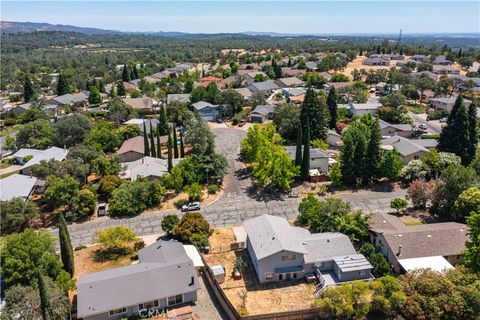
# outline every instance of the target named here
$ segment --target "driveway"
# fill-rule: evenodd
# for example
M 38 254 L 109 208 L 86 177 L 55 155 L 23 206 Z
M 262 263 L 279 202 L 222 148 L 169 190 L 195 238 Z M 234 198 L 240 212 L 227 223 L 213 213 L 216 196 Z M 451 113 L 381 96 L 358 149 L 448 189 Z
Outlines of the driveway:
M 429 134 L 438 134 L 441 132 L 442 128 L 442 124 L 437 120 L 427 121 L 427 114 L 415 114 L 409 111 L 409 115 L 414 119 L 414 122 L 419 123 L 423 123 L 427 125 L 427 130 Z
M 228 172 L 224 179 L 224 191 L 223 196 L 213 203 L 202 208 L 202 213 L 210 224 L 215 227 L 219 227 L 237 225 L 248 219 L 264 214 L 269 214 L 294 219 L 298 214 L 298 206 L 301 200 L 300 198 L 271 198 L 258 196 L 251 180 L 246 174 L 244 164 L 238 159 L 240 141 L 247 134 L 243 130 L 231 128 L 216 128 L 212 130 L 216 136 L 216 150 L 226 156 L 229 164 Z M 139 236 L 143 236 L 163 233 L 161 226 L 161 219 L 168 214 L 182 214 L 177 210 L 146 212 L 132 218 L 112 219 L 105 217 L 78 224 L 73 224 L 69 226 L 73 246 L 93 244 L 96 231 L 118 225 L 123 225 L 129 227 Z M 357 192 L 340 192 L 332 196 L 351 203 L 352 210 L 362 210 L 367 213 L 389 211 L 391 198 L 405 196 L 405 190 L 398 189 L 390 192 L 381 191 L 361 190 Z M 53 230 L 53 234 L 57 235 L 57 230 Z

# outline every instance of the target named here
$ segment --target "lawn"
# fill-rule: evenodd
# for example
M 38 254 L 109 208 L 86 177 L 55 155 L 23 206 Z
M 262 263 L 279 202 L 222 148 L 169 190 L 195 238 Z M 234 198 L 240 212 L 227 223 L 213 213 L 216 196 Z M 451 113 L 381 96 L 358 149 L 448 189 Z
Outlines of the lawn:
M 6 173 L 0 175 L 0 179 L 1 179 L 5 178 L 14 174 L 18 174 L 20 171 L 18 170 L 16 171 L 14 171 Z
M 407 110 L 415 114 L 421 114 L 426 113 L 426 107 L 421 105 L 416 105 L 418 106 L 406 106 Z

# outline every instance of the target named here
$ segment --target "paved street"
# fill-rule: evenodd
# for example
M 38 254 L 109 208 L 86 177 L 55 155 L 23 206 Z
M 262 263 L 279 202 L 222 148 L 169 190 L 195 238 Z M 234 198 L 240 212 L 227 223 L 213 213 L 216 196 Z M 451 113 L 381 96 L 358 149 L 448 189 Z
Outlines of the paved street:
M 245 136 L 245 131 L 237 129 L 221 128 L 212 129 L 216 135 L 216 142 L 217 150 L 226 156 L 229 162 L 229 169 L 224 181 L 224 192 L 222 198 L 203 208 L 202 212 L 211 225 L 216 227 L 240 224 L 245 220 L 265 213 L 285 217 L 290 219 L 295 218 L 298 213 L 298 205 L 301 199 L 297 198 L 272 199 L 257 196 L 250 180 L 246 175 L 243 163 L 238 160 L 239 142 Z M 124 225 L 130 227 L 137 235 L 163 234 L 160 224 L 162 217 L 169 213 L 182 214 L 177 210 L 148 212 L 132 218 L 118 219 L 102 218 L 80 224 L 69 225 L 73 246 L 92 244 L 96 231 L 117 225 Z M 357 192 L 346 192 L 338 193 L 334 196 L 350 202 L 353 210 L 360 209 L 367 213 L 369 212 L 390 210 L 389 205 L 392 198 L 406 195 L 404 190 L 398 190 L 391 192 L 362 190 Z
M 409 115 L 414 119 L 414 122 L 419 123 L 423 123 L 427 125 L 427 130 L 429 134 L 437 134 L 441 132 L 442 128 L 442 124 L 437 120 L 427 121 L 427 115 L 425 114 L 415 114 L 409 111 Z

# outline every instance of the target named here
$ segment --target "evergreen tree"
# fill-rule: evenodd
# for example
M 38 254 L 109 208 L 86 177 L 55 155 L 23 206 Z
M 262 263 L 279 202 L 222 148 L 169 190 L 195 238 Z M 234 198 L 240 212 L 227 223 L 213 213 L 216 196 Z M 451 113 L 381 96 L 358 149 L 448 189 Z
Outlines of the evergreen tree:
M 88 99 L 89 104 L 93 105 L 100 104 L 102 101 L 99 90 L 98 89 L 96 86 L 91 86 Z
M 60 212 L 59 218 L 59 222 L 58 226 L 59 230 L 59 238 L 61 258 L 63 265 L 64 270 L 70 274 L 73 278 L 74 272 L 74 261 L 73 246 L 72 246 L 66 221 L 63 214 Z
M 180 158 L 184 158 L 185 157 L 184 142 L 183 134 L 183 130 L 181 130 L 180 133 Z
M 446 126 L 442 128 L 440 135 L 438 146 L 438 151 L 455 153 L 456 155 L 461 157 L 463 165 L 467 165 L 471 160 L 470 155 L 471 142 L 469 136 L 470 127 L 469 126 L 469 119 L 466 107 L 465 107 L 462 96 L 459 96 L 456 100 L 451 112 L 448 118 Z
M 290 57 L 289 57 L 287 65 L 288 67 L 292 67 L 292 61 Z
M 465 163 L 470 164 L 475 157 L 479 140 L 478 128 L 477 125 L 477 120 L 478 100 L 474 99 L 470 105 L 468 109 L 468 131 L 469 141 Z
M 308 88 L 305 97 L 301 111 L 300 118 L 301 116 L 302 125 L 305 133 L 306 122 L 308 118 L 308 124 L 310 128 L 309 133 L 311 139 L 317 139 L 326 140 L 327 134 L 325 127 L 327 124 L 327 114 L 326 106 L 321 105 L 318 100 L 316 92 L 312 88 Z
M 330 129 L 334 129 L 336 125 L 337 119 L 337 97 L 336 92 L 334 87 L 332 87 L 329 92 L 327 99 L 327 103 L 330 117 L 329 126 Z
M 132 68 L 134 77 L 133 79 L 139 79 L 139 75 L 138 70 L 135 64 Z
M 352 185 L 356 184 L 358 179 L 366 176 L 365 171 L 365 158 L 369 133 L 368 127 L 363 123 L 358 121 L 351 124 L 346 131 L 343 137 L 343 145 L 340 157 L 340 163 L 343 180 L 346 185 Z
M 272 69 L 275 75 L 276 80 L 277 79 L 282 77 L 282 71 L 280 66 L 276 63 L 275 59 L 272 59 Z
M 169 130 L 168 129 L 168 121 L 166 111 L 164 106 L 163 105 L 160 107 L 159 118 L 159 123 L 156 129 L 160 131 L 160 135 L 167 135 Z
M 68 94 L 70 90 L 69 89 L 69 85 L 66 77 L 62 72 L 59 76 L 59 78 L 57 84 L 57 95 L 61 95 Z
M 302 162 L 302 145 L 303 141 L 302 134 L 302 128 L 299 126 L 297 129 L 296 145 L 295 164 L 297 166 L 301 166 Z
M 28 75 L 28 73 L 25 77 L 24 88 L 24 102 L 27 103 L 31 101 L 34 95 L 34 92 L 33 85 Z
M 40 300 L 40 307 L 42 315 L 42 319 L 44 320 L 51 319 L 52 317 L 52 312 L 50 303 L 46 290 L 44 279 L 39 270 L 37 270 L 36 274 L 37 280 L 37 284 L 39 292 Z
M 380 166 L 381 158 L 380 146 L 381 136 L 379 122 L 378 118 L 375 118 L 371 126 L 370 130 L 370 134 L 365 157 L 366 158 L 365 163 L 366 167 L 364 179 L 365 182 L 370 179 L 374 178 L 378 175 Z
M 148 156 L 150 155 L 150 151 L 149 144 L 148 140 L 146 127 L 145 120 L 143 122 L 143 128 L 144 146 L 144 156 Z
M 303 134 L 304 141 L 302 142 L 304 143 L 303 150 L 303 156 L 301 168 L 301 179 L 305 181 L 309 179 L 310 161 L 310 131 L 308 118 L 307 116 L 305 130 Z
M 109 97 L 112 98 L 116 97 L 117 94 L 116 93 L 115 88 L 112 84 L 112 86 L 109 93 Z
M 135 80 L 136 78 L 135 79 L 134 67 L 131 67 L 130 70 L 130 78 L 131 80 Z
M 117 84 L 117 94 L 120 98 L 121 97 L 126 95 L 126 91 L 123 81 L 119 81 Z
M 169 131 L 168 136 L 167 146 L 168 158 L 167 166 L 169 173 L 173 166 L 172 161 L 172 141 L 170 132 Z
M 106 93 L 105 87 L 103 82 L 104 81 L 100 79 L 98 82 L 98 88 L 101 93 Z
M 125 63 L 122 70 L 122 78 L 123 82 L 127 82 L 131 80 L 130 78 L 129 69 L 128 71 L 128 67 Z
M 178 148 L 177 136 L 175 124 L 173 127 L 173 138 L 174 158 L 177 159 L 179 157 Z
M 150 141 L 151 149 L 150 147 L 151 157 L 155 158 L 156 156 L 155 142 L 154 138 L 153 127 L 151 120 L 150 123 Z
M 86 91 L 90 91 L 92 86 L 92 85 L 88 79 L 86 81 L 85 87 Z
M 160 131 L 158 125 L 157 127 L 156 133 L 157 141 L 157 153 L 156 151 L 157 158 L 162 158 L 161 148 Z

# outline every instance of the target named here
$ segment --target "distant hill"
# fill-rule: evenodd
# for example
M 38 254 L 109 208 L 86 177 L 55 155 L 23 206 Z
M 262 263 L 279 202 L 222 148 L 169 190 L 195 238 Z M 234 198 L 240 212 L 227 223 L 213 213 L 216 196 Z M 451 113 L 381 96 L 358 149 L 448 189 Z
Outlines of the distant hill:
M 20 22 L 0 21 L 0 29 L 2 33 L 25 33 L 39 31 L 54 31 L 71 32 L 75 32 L 87 34 L 91 35 L 106 34 L 121 34 L 122 32 L 118 31 L 84 27 L 77 27 L 77 26 L 43 23 L 24 22 Z

